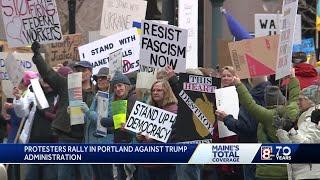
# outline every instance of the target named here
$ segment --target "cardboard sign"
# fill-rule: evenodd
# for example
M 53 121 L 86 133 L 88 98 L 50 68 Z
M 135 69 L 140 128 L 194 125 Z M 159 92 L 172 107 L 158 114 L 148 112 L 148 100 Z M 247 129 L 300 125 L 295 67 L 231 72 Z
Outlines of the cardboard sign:
M 216 97 L 216 100 L 217 110 L 219 110 L 223 111 L 227 114 L 231 114 L 236 119 L 238 119 L 239 109 L 239 103 L 238 94 L 236 90 L 235 86 L 231 86 L 224 88 L 216 89 L 215 93 Z M 230 136 L 236 135 L 235 133 L 231 131 L 225 126 L 223 122 L 219 121 L 218 122 L 218 126 L 219 138 L 222 138 Z
M 114 129 L 118 129 L 121 128 L 122 124 L 125 124 L 127 119 L 126 120 L 127 108 L 127 100 L 120 100 L 116 101 L 113 101 L 112 104 L 112 113 L 114 124 Z
M 277 57 L 277 51 L 278 47 L 279 35 L 275 35 L 273 36 L 269 36 L 252 39 L 233 42 L 229 43 L 229 49 L 233 65 L 236 71 L 236 74 L 242 79 L 253 77 L 260 76 L 270 75 L 275 73 Z
M 109 67 L 109 54 L 114 51 L 122 48 L 123 64 L 123 71 L 125 74 L 139 70 L 139 53 L 140 49 L 138 36 L 136 28 L 132 28 L 127 30 L 93 42 L 79 47 L 80 60 L 84 61 L 88 61 L 92 63 L 93 67 L 93 74 L 97 74 L 99 69 L 102 67 Z
M 156 107 L 151 106 L 147 104 L 137 101 L 136 102 L 133 108 L 125 126 L 125 129 L 129 130 L 136 133 L 141 133 L 142 135 L 146 135 L 158 141 L 160 141 L 166 143 L 168 140 L 172 131 L 171 127 L 174 123 L 177 115 L 173 113 L 166 111 Z
M 23 73 L 25 71 L 31 71 L 38 72 L 36 67 L 34 63 L 32 61 L 33 53 L 13 53 L 13 54 L 15 58 L 18 62 L 18 63 L 21 67 L 23 69 Z M 7 71 L 5 67 L 5 62 L 7 58 L 9 53 L 4 52 L 0 52 L 0 79 L 4 80 L 8 80 L 9 79 Z
M 298 6 L 298 0 L 284 0 L 283 3 L 282 11 L 282 15 L 280 19 L 280 38 L 279 43 L 277 60 L 276 67 L 276 80 L 277 80 L 291 74 L 292 62 L 292 51 L 294 39 L 294 29 Z
M 6 0 L 2 2 L 2 16 L 6 33 L 8 43 L 10 47 L 18 47 L 25 46 L 31 44 L 36 41 L 43 44 L 62 41 L 63 40 L 61 29 L 57 8 L 55 0 L 46 0 L 40 1 L 36 0 L 20 1 L 12 1 Z
M 188 31 L 187 53 L 186 64 L 186 68 L 197 68 L 198 66 L 198 1 L 183 0 L 179 0 L 178 5 L 179 5 L 178 12 L 178 21 L 179 25 L 177 25 L 181 28 L 187 29 Z
M 7 74 L 8 72 L 8 77 L 10 81 L 11 81 L 14 86 L 18 86 L 20 83 L 23 77 L 24 72 L 23 68 L 19 65 L 19 63 L 15 57 L 12 53 L 10 53 L 5 61 L 5 67 Z
M 97 127 L 96 132 L 97 134 L 105 137 L 107 134 L 107 128 L 103 127 L 101 124 L 101 119 L 104 118 L 108 117 L 108 113 L 109 99 L 109 93 L 100 91 L 99 90 L 96 96 L 97 106 L 97 110 L 98 118 L 97 123 Z
M 140 63 L 146 66 L 158 68 L 165 68 L 168 64 L 172 66 L 175 72 L 185 72 L 186 68 L 187 41 L 188 35 L 188 31 L 171 25 L 165 25 L 157 23 L 150 21 L 142 21 L 142 31 L 141 42 Z
M 38 107 L 41 109 L 49 108 L 49 104 L 43 91 L 39 82 L 39 80 L 37 77 L 36 79 L 32 79 L 30 80 L 31 82 L 32 88 L 36 98 L 37 99 Z
M 255 37 L 261 37 L 270 35 L 274 35 L 279 34 L 279 24 L 281 16 L 281 14 L 255 14 Z M 297 15 L 296 18 L 296 23 L 294 29 L 294 44 L 300 44 L 301 42 L 301 15 Z
M 233 65 L 230 54 L 229 49 L 228 43 L 232 41 L 223 40 L 219 39 L 217 41 L 218 46 L 217 44 L 218 56 L 218 64 L 220 68 L 222 68 L 226 66 L 233 66 Z
M 64 35 L 63 37 L 64 41 L 62 42 L 55 43 L 49 44 L 45 46 L 46 56 L 46 60 L 51 66 L 55 66 L 58 64 L 62 64 L 66 61 L 70 62 L 73 61 L 78 61 L 80 60 L 79 56 L 78 47 L 84 43 L 84 40 L 81 34 L 75 34 L 71 35 Z
M 214 112 L 215 106 L 215 93 L 206 93 L 198 91 L 192 91 L 187 89 L 183 89 L 183 83 L 205 83 L 209 86 L 215 86 L 214 90 L 215 89 L 220 87 L 220 80 L 212 77 L 208 77 L 179 73 L 179 84 L 177 88 L 178 92 L 175 94 L 178 100 L 178 110 L 177 119 L 174 128 L 176 129 L 175 138 L 178 142 L 208 139 L 212 138 L 212 135 L 211 135 L 215 121 L 215 116 Z M 206 82 L 202 81 L 206 78 Z
M 110 59 L 109 71 L 111 76 L 111 80 L 112 79 L 116 71 L 124 72 L 123 71 L 122 54 L 122 49 L 120 49 L 114 52 L 110 53 L 109 57 Z
M 103 4 L 103 7 L 101 21 L 101 25 L 100 34 L 104 36 L 108 36 L 112 34 L 120 32 L 131 27 L 133 19 L 134 20 L 141 20 L 145 19 L 146 10 L 147 6 L 147 1 L 141 0 L 105 0 Z

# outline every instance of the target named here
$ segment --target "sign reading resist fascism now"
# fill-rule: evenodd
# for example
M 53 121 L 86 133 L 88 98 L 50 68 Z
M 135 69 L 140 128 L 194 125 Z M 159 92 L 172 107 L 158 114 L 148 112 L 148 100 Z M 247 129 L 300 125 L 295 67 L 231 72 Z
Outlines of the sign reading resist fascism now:
M 126 129 L 136 133 L 140 133 L 143 135 L 147 135 L 152 138 L 159 141 L 166 143 L 168 140 L 172 131 L 172 126 L 176 119 L 176 114 L 157 108 L 141 102 L 137 101 L 136 102 L 130 115 L 126 123 L 125 128 Z
M 117 50 L 122 48 L 123 71 L 125 74 L 139 70 L 139 53 L 140 49 L 138 36 L 136 27 L 131 29 L 115 34 L 99 40 L 93 42 L 79 47 L 80 61 L 88 61 L 92 63 L 93 67 L 93 74 L 96 74 L 101 67 L 109 67 L 109 54 Z
M 172 66 L 175 72 L 185 72 L 186 68 L 186 55 L 188 32 L 186 29 L 182 29 L 171 25 L 166 25 L 157 23 L 150 21 L 142 21 L 142 26 L 141 47 L 140 58 L 141 64 L 146 66 L 158 68 L 165 68 L 168 64 Z
M 18 47 L 25 46 L 32 43 L 36 41 L 43 44 L 62 41 L 63 37 L 62 35 L 60 23 L 56 4 L 54 0 L 40 0 L 14 1 L 4 0 L 1 1 L 2 11 L 2 15 L 6 33 L 8 43 L 10 47 Z

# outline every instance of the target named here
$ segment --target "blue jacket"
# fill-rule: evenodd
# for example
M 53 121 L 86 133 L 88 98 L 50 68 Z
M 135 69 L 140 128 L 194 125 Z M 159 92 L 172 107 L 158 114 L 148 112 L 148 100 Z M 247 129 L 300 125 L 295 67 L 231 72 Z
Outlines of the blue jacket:
M 225 118 L 224 123 L 228 128 L 230 130 L 236 133 L 239 137 L 239 141 L 242 142 L 249 143 L 253 143 L 257 142 L 257 133 L 258 121 L 250 116 L 248 112 L 244 107 L 240 106 L 239 117 L 238 115 L 238 120 L 234 119 L 232 115 L 229 115 Z M 269 82 L 264 82 L 251 89 L 250 93 L 256 102 L 256 103 L 260 105 L 265 106 L 264 94 L 265 88 L 272 84 Z
M 86 120 L 85 127 L 85 143 L 95 144 L 102 144 L 113 143 L 113 139 L 114 137 L 113 132 L 107 131 L 108 134 L 104 137 L 100 137 L 95 135 L 97 127 L 97 121 L 98 117 L 97 110 L 97 98 L 95 97 L 92 102 L 90 109 L 85 115 L 85 122 Z M 109 116 L 105 119 L 112 119 L 111 103 L 113 98 L 111 95 L 109 98 L 108 115 Z

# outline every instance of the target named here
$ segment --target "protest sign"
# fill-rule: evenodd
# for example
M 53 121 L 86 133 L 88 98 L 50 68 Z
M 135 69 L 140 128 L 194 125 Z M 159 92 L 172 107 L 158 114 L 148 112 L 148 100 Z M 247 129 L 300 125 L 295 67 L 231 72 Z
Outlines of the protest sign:
M 280 19 L 280 36 L 278 49 L 278 53 L 276 67 L 276 80 L 277 80 L 291 74 L 292 60 L 292 51 L 294 39 L 294 30 L 297 12 L 298 6 L 298 0 L 284 0 L 283 3 L 282 11 L 282 15 Z
M 156 81 L 156 73 L 142 72 L 140 72 L 137 74 L 136 89 L 151 89 L 152 84 Z
M 41 109 L 44 109 L 49 107 L 49 104 L 43 91 L 39 82 L 39 80 L 37 77 L 36 79 L 32 79 L 30 80 L 31 82 L 32 88 L 38 103 L 38 107 Z
M 13 53 L 13 54 L 15 58 L 18 62 L 18 64 L 22 67 L 23 71 L 29 71 L 38 72 L 36 67 L 35 65 L 32 61 L 33 53 Z M 7 58 L 9 53 L 4 52 L 0 52 L 0 79 L 4 80 L 8 80 L 9 79 L 8 76 L 7 71 L 5 67 L 5 62 Z
M 111 105 L 112 105 L 112 113 L 114 124 L 114 129 L 118 129 L 121 128 L 122 124 L 124 124 L 126 123 L 127 105 L 127 100 L 120 100 L 116 101 L 113 101 Z
M 32 43 L 36 41 L 42 44 L 57 42 L 61 41 L 63 39 L 61 29 L 57 8 L 55 0 L 46 0 L 40 1 L 36 0 L 20 1 L 9 1 L 7 0 L 2 2 L 2 16 L 3 20 L 8 43 L 10 47 L 18 47 L 25 46 Z
M 165 25 L 157 23 L 150 21 L 142 21 L 142 28 L 140 57 L 140 64 L 151 67 L 159 68 L 163 68 L 167 66 L 167 65 L 171 65 L 175 72 L 185 72 L 186 68 L 186 59 L 187 45 L 188 31 L 171 25 Z
M 23 68 L 19 65 L 19 63 L 15 57 L 11 52 L 7 57 L 5 61 L 5 68 L 8 75 L 9 80 L 11 81 L 14 86 L 18 86 L 20 83 L 23 77 L 24 72 Z
M 96 96 L 97 100 L 97 112 L 98 116 L 97 125 L 96 133 L 101 136 L 105 136 L 104 137 L 107 135 L 107 128 L 103 127 L 101 124 L 101 119 L 103 118 L 107 118 L 108 116 L 109 97 L 109 93 L 107 92 L 98 91 Z
M 297 44 L 293 45 L 293 52 L 305 52 L 308 56 L 308 54 L 315 53 L 315 49 L 314 40 L 313 38 L 309 38 L 307 39 L 303 39 L 301 43 L 302 44 Z
M 6 80 L 1 80 L 2 93 L 8 98 L 13 98 L 13 89 L 14 87 L 12 83 L 10 82 L 12 81 Z
M 186 68 L 197 68 L 198 66 L 198 1 L 183 0 L 179 0 L 178 5 L 179 5 L 178 12 L 178 19 L 179 27 L 188 30 L 188 36 L 186 62 Z
M 122 48 L 123 71 L 125 75 L 126 74 L 135 71 L 139 69 L 139 53 L 140 49 L 138 35 L 135 27 L 116 34 L 115 34 L 93 42 L 79 47 L 80 60 L 84 61 L 88 61 L 92 63 L 93 67 L 93 74 L 96 74 L 101 67 L 109 67 L 109 54 L 114 51 Z
M 217 47 L 218 63 L 219 67 L 224 68 L 222 67 L 229 66 L 233 66 L 229 50 L 228 43 L 232 41 L 223 40 L 219 39 L 217 41 Z
M 214 111 L 215 107 L 215 94 L 211 93 L 211 89 L 204 89 L 205 92 L 200 92 L 199 89 L 190 90 L 190 88 L 184 88 L 184 83 L 194 83 L 205 84 L 208 86 L 218 88 L 220 87 L 220 79 L 195 75 L 180 73 L 179 76 L 179 83 L 177 89 L 178 92 L 175 92 L 176 96 L 178 100 L 178 111 L 176 123 L 173 125 L 176 130 L 175 137 L 175 141 L 181 142 L 184 141 L 190 141 L 197 140 L 208 139 L 212 138 L 211 134 L 214 128 L 213 127 L 215 123 L 215 115 Z
M 71 125 L 84 124 L 84 114 L 81 109 L 82 97 L 82 72 L 80 72 L 76 73 L 68 74 L 68 93 L 70 112 L 70 123 Z
M 279 25 L 280 19 L 282 15 L 280 14 L 255 14 L 255 37 L 261 37 L 270 35 L 274 35 L 279 34 Z M 294 44 L 300 44 L 301 42 L 301 15 L 297 15 L 296 18 L 296 23 L 294 29 Z
M 245 40 L 234 42 L 229 43 L 229 48 L 231 59 L 237 75 L 242 79 L 252 77 L 270 75 L 275 73 L 277 57 L 277 51 L 278 47 L 279 35 L 274 35 L 272 36 L 267 36 L 253 39 Z
M 136 133 L 140 133 L 156 140 L 159 141 L 166 143 L 168 140 L 172 131 L 171 127 L 174 123 L 176 119 L 176 114 L 166 111 L 156 107 L 151 106 L 147 104 L 137 101 L 136 102 L 133 108 L 125 126 L 125 129 L 129 130 Z
M 109 74 L 111 75 L 111 79 L 112 79 L 116 71 L 120 71 L 121 73 L 123 72 L 122 53 L 122 49 L 120 49 L 115 51 L 111 53 L 110 53 L 109 57 L 110 61 L 109 70 L 110 73 Z
M 234 119 L 238 119 L 239 109 L 239 101 L 237 92 L 235 86 L 231 86 L 224 88 L 216 89 L 215 94 L 216 98 L 216 102 L 217 110 L 223 111 L 227 114 L 233 115 Z M 222 121 L 218 121 L 218 126 L 219 138 L 222 138 L 230 136 L 236 135 L 235 133 L 229 130 L 228 129 L 224 124 Z
M 133 19 L 134 20 L 141 20 L 145 19 L 146 10 L 147 6 L 147 1 L 141 0 L 104 0 L 101 21 L 100 34 L 104 36 L 108 36 L 115 33 L 120 32 L 131 27 Z
M 34 116 L 37 108 L 36 109 L 36 105 L 35 103 L 32 107 L 28 116 L 24 122 L 23 128 L 19 137 L 19 143 L 25 144 L 29 142 L 31 132 L 34 120 Z
M 63 37 L 64 41 L 60 42 L 49 44 L 45 46 L 46 56 L 46 60 L 51 66 L 55 66 L 58 64 L 62 64 L 66 61 L 70 62 L 73 61 L 78 61 L 80 60 L 78 51 L 78 47 L 84 43 L 84 40 L 81 34 L 73 34 L 71 35 L 64 35 Z

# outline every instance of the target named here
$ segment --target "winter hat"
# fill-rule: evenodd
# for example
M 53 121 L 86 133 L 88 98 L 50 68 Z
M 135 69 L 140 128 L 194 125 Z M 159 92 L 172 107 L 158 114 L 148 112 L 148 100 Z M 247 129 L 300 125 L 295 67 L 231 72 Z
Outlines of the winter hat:
M 73 71 L 70 67 L 66 66 L 63 66 L 59 68 L 57 72 L 59 74 L 64 77 L 67 77 L 69 73 L 70 75 Z
M 128 84 L 126 85 L 131 85 L 129 78 L 125 75 L 123 75 L 120 71 L 116 71 L 114 75 L 114 76 L 111 81 L 111 85 L 112 87 L 117 84 L 119 83 Z
M 93 77 L 93 78 L 96 82 L 97 80 L 97 78 L 100 77 L 106 77 L 110 76 L 109 73 L 109 68 L 105 67 L 102 67 L 95 76 L 94 74 Z
M 23 75 L 23 85 L 27 87 L 28 86 L 29 86 L 31 82 L 30 80 L 32 79 L 39 78 L 39 74 L 37 72 L 29 71 L 25 71 Z
M 78 67 L 82 67 L 92 69 L 93 67 L 91 63 L 87 61 L 78 61 L 80 62 L 76 62 L 73 67 L 75 68 Z
M 319 99 L 320 97 L 317 96 L 320 96 L 320 91 L 318 90 L 318 86 L 316 85 L 312 85 L 310 86 L 309 86 L 301 90 L 300 95 L 307 97 L 309 100 L 316 104 L 317 104 L 318 101 L 319 103 Z
M 295 52 L 294 54 L 293 52 L 292 58 L 292 62 L 293 64 L 297 64 L 302 63 L 307 61 L 307 57 L 306 53 L 302 52 Z
M 274 86 L 267 86 L 265 89 L 265 102 L 266 106 L 283 105 L 284 105 L 286 101 L 286 97 L 284 96 L 279 88 L 280 87 Z

